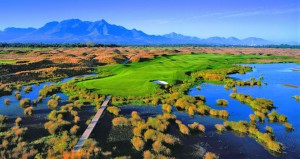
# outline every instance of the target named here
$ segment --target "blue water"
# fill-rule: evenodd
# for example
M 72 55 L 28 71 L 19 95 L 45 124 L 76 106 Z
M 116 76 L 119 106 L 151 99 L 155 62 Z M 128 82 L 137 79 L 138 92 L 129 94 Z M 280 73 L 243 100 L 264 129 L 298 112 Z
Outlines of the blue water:
M 20 101 L 15 98 L 14 93 L 16 91 L 13 91 L 12 95 L 4 96 L 0 97 L 0 114 L 3 115 L 7 116 L 10 118 L 24 117 L 24 109 L 19 106 Z M 25 93 L 24 90 L 24 86 L 20 92 L 21 96 L 22 94 L 22 99 L 27 98 L 31 99 L 32 100 L 37 100 L 39 91 L 45 86 L 48 86 L 52 84 L 57 84 L 53 82 L 45 82 L 38 85 L 34 84 L 30 85 L 31 86 L 33 91 L 29 92 L 30 93 Z M 44 117 L 46 117 L 51 110 L 51 109 L 48 108 L 47 103 L 50 98 L 51 97 L 46 97 L 48 98 L 43 98 L 42 102 L 37 104 L 37 107 L 34 107 L 34 114 L 32 118 L 36 118 L 36 119 Z M 62 93 L 57 93 L 56 95 L 60 96 L 61 98 L 60 106 L 67 102 L 68 98 L 67 96 Z M 69 81 L 75 77 L 70 77 L 68 78 L 63 79 L 59 82 L 63 83 Z M 4 103 L 5 98 L 10 100 L 10 103 L 7 107 Z M 93 74 L 89 75 L 80 76 L 80 77 L 93 76 L 95 75 Z
M 268 122 L 257 124 L 262 131 L 266 125 L 273 127 L 275 136 L 277 140 L 285 145 L 285 154 L 275 157 L 278 158 L 300 158 L 300 102 L 298 102 L 291 96 L 300 95 L 300 89 L 283 86 L 283 84 L 291 84 L 300 87 L 300 72 L 293 72 L 292 68 L 300 68 L 299 64 L 288 63 L 290 64 L 254 64 L 248 65 L 254 68 L 253 71 L 246 74 L 236 74 L 229 76 L 233 78 L 243 80 L 248 80 L 253 77 L 258 79 L 261 75 L 264 77 L 263 82 L 268 83 L 260 87 L 258 86 L 237 87 L 238 93 L 248 94 L 256 98 L 264 98 L 274 100 L 274 105 L 278 107 L 276 111 L 281 114 L 288 116 L 288 120 L 293 126 L 295 130 L 291 132 L 286 131 L 283 125 L 274 123 L 268 123 Z M 201 91 L 197 90 L 196 87 L 191 89 L 189 93 L 191 96 L 202 95 L 206 97 L 207 101 L 206 103 L 210 106 L 217 109 L 226 109 L 230 115 L 229 120 L 235 121 L 242 120 L 249 121 L 249 115 L 254 113 L 248 106 L 230 98 L 229 95 L 233 90 L 225 90 L 223 85 L 216 85 L 204 83 L 205 84 L 201 84 Z M 254 139 L 248 137 L 242 138 L 234 137 L 236 138 L 231 138 L 232 135 L 228 134 L 222 134 L 222 142 L 228 144 L 226 151 L 233 152 L 239 151 L 250 158 L 276 158 L 265 150 L 262 152 L 263 148 L 261 145 L 253 143 Z M 216 105 L 216 100 L 221 98 L 228 100 L 229 103 L 227 107 L 221 107 Z M 219 121 L 208 117 L 210 119 L 200 119 L 199 121 L 211 126 Z M 227 152 L 224 156 L 224 151 L 220 151 L 221 158 L 228 158 L 233 157 Z M 235 143 L 239 145 L 234 146 Z M 231 148 L 229 145 L 233 145 Z

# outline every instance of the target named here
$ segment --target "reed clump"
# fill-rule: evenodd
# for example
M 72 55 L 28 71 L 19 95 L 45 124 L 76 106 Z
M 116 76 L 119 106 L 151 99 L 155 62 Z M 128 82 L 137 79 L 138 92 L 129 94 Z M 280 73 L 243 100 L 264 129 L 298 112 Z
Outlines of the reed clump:
M 285 123 L 284 124 L 285 128 L 288 130 L 293 130 L 293 128 L 292 124 L 291 124 L 287 122 Z
M 220 132 L 223 132 L 225 129 L 224 125 L 220 124 L 215 124 L 215 128 Z
M 279 142 L 275 141 L 275 139 L 273 135 L 273 129 L 270 127 L 266 127 L 266 133 L 263 133 L 258 130 L 256 126 L 256 125 L 244 121 L 232 122 L 226 121 L 225 120 L 224 125 L 227 130 L 231 130 L 239 132 L 244 134 L 248 134 L 248 136 L 254 138 L 260 143 L 270 150 L 278 153 L 282 153 L 283 149 L 283 145 Z
M 117 107 L 113 106 L 108 106 L 110 107 L 107 107 L 108 112 L 115 115 L 116 116 L 118 116 L 120 111 L 121 110 Z
M 24 115 L 27 116 L 32 116 L 33 114 L 33 107 L 28 107 L 24 109 Z
M 31 100 L 28 98 L 26 98 L 20 101 L 20 106 L 21 108 L 25 108 L 30 107 L 31 103 Z
M 117 117 L 113 119 L 112 122 L 114 126 L 129 126 L 130 124 L 128 119 L 124 117 Z
M 9 100 L 8 98 L 4 100 L 4 103 L 7 107 L 10 103 L 10 98 Z
M 163 104 L 162 107 L 162 109 L 164 112 L 171 113 L 172 109 L 172 106 L 169 104 Z
M 24 92 L 27 93 L 31 92 L 32 91 L 32 87 L 30 86 L 28 86 L 24 88 Z
M 294 97 L 296 101 L 300 101 L 300 96 L 299 95 L 295 95 Z
M 286 122 L 287 122 L 287 117 L 284 115 L 279 114 L 277 111 L 273 110 L 272 112 L 267 115 L 269 120 L 272 122 L 283 122 L 281 123 Z
M 15 123 L 17 126 L 21 126 L 20 125 L 22 121 L 22 118 L 21 117 L 17 117 L 19 118 L 16 118 Z
M 50 109 L 57 109 L 58 107 L 58 101 L 54 99 L 50 99 L 47 104 Z
M 211 152 L 206 152 L 204 156 L 204 159 L 219 159 L 219 156 Z
M 175 121 L 179 128 L 179 130 L 182 134 L 189 135 L 190 133 L 189 128 L 180 121 L 178 120 Z
M 223 106 L 227 106 L 228 105 L 228 101 L 224 99 L 218 99 L 217 102 L 217 104 Z
M 74 125 L 70 130 L 70 132 L 72 135 L 76 135 L 80 127 L 78 125 Z
M 205 130 L 205 126 L 196 122 L 195 122 L 191 124 L 188 124 L 188 126 L 191 130 L 203 132 L 204 134 Z
M 139 151 L 143 150 L 145 144 L 143 140 L 139 137 L 133 137 L 131 140 L 131 142 L 134 147 L 137 151 Z

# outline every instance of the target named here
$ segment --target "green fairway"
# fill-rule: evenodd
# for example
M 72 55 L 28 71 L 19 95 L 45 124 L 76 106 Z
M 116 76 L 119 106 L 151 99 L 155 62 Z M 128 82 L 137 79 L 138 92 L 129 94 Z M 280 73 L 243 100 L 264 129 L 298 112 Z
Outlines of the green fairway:
M 0 60 L 0 64 L 11 64 L 15 62 L 17 60 Z
M 226 68 L 230 67 L 234 63 L 244 63 L 249 59 L 272 58 L 264 56 L 244 55 L 235 55 L 237 56 L 229 55 L 205 54 L 191 54 L 189 55 L 184 55 L 162 56 L 150 60 L 145 62 L 141 62 L 124 65 L 120 64 L 116 65 L 101 67 L 100 66 L 99 71 L 108 71 L 114 74 L 113 76 L 97 79 L 90 80 L 77 83 L 79 86 L 94 90 L 95 91 L 100 94 L 107 94 L 125 96 L 140 96 L 149 94 L 153 94 L 158 85 L 149 81 L 154 80 L 160 80 L 165 81 L 172 85 L 177 80 L 184 80 L 191 77 L 185 74 L 188 71 L 196 71 L 208 69 Z

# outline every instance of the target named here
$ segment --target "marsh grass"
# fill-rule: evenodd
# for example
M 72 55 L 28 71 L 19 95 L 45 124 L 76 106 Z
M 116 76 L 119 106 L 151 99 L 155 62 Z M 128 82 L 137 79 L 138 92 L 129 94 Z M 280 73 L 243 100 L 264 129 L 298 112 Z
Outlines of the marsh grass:
M 131 142 L 134 147 L 137 151 L 142 151 L 144 147 L 145 144 L 143 140 L 139 137 L 133 137 L 131 140 Z
M 57 109 L 58 107 L 58 101 L 54 99 L 50 99 L 47 104 L 50 109 Z
M 25 108 L 30 107 L 31 103 L 31 100 L 28 98 L 24 98 L 26 99 L 21 100 L 19 104 L 21 108 Z
M 178 120 L 177 120 L 174 122 L 178 125 L 179 129 L 180 132 L 185 135 L 189 135 L 190 133 L 190 132 L 189 128 L 180 121 Z
M 121 110 L 117 107 L 113 106 L 108 106 L 110 107 L 107 107 L 108 112 L 115 115 L 116 116 L 118 116 L 120 111 Z
M 214 153 L 210 152 L 206 152 L 204 156 L 204 159 L 219 159 L 219 156 Z
M 166 113 L 171 113 L 172 109 L 172 106 L 169 104 L 163 104 L 162 107 L 163 111 L 168 112 Z
M 112 121 L 113 125 L 116 126 L 129 126 L 130 124 L 129 120 L 127 118 L 123 117 L 115 117 Z
M 228 105 L 228 101 L 224 99 L 219 99 L 216 101 L 218 105 L 223 106 L 227 106 Z
M 31 92 L 32 91 L 32 87 L 30 86 L 28 86 L 24 88 L 24 92 L 27 93 Z
M 215 124 L 215 128 L 218 130 L 216 131 L 223 132 L 225 129 L 224 125 L 220 124 Z
M 287 122 L 285 122 L 284 125 L 286 129 L 290 131 L 294 129 L 293 128 L 292 124 L 291 124 Z
M 33 116 L 33 107 L 28 107 L 24 109 L 24 115 L 26 116 L 30 116 L 28 117 Z
M 7 107 L 10 103 L 10 98 L 9 100 L 8 98 L 4 100 L 4 103 Z
M 300 96 L 298 95 L 294 95 L 296 96 L 293 96 L 296 101 L 300 101 Z
M 195 122 L 191 124 L 188 124 L 188 126 L 191 130 L 196 131 L 203 132 L 204 134 L 205 130 L 205 126 L 196 122 Z
M 243 121 L 233 122 L 225 121 L 224 123 L 224 127 L 228 130 L 232 130 L 247 135 L 248 133 L 248 136 L 253 138 L 263 145 L 269 150 L 274 152 L 281 153 L 283 152 L 283 145 L 279 142 L 275 141 L 275 138 L 272 132 L 273 132 L 273 129 L 270 127 L 266 127 L 266 133 L 263 133 L 258 130 L 255 124 L 247 123 L 249 122 Z
M 17 117 L 15 121 L 15 123 L 17 126 L 21 126 L 20 125 L 22 121 L 22 118 L 21 117 Z

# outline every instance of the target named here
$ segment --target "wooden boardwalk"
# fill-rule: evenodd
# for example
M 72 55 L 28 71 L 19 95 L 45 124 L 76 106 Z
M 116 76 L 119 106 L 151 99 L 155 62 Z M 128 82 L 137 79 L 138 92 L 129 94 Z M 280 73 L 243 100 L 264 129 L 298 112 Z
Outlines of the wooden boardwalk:
M 111 98 L 111 96 L 107 96 L 107 97 L 103 103 L 102 104 L 100 108 L 97 112 L 90 124 L 89 124 L 87 128 L 75 146 L 74 149 L 75 152 L 79 150 L 83 147 L 85 140 L 89 138 L 90 135 L 97 123 L 105 109 L 106 109 L 107 105 Z M 123 64 L 127 64 L 131 59 L 131 58 L 136 55 L 132 55 L 129 59 L 123 62 Z
M 107 96 L 105 100 L 102 104 L 100 108 L 97 112 L 93 119 L 92 120 L 83 134 L 79 140 L 74 148 L 74 150 L 75 152 L 79 150 L 83 147 L 85 140 L 89 138 L 90 135 L 97 123 L 105 109 L 106 109 L 107 105 L 111 98 L 111 96 Z

